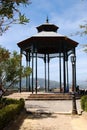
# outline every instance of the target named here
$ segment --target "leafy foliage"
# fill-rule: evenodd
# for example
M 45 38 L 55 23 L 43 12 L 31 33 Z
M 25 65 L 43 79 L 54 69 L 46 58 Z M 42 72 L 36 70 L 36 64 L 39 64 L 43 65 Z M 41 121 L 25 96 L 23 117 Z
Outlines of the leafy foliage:
M 31 72 L 31 68 L 29 67 L 20 66 L 20 64 L 22 56 L 20 55 L 15 51 L 11 54 L 9 54 L 9 51 L 4 48 L 0 48 L 1 52 L 0 55 L 1 59 L 0 66 L 0 80 L 1 84 L 3 84 L 8 82 L 9 84 L 8 88 L 9 87 L 13 85 L 13 84 L 19 81 L 20 74 L 22 76 L 20 77 L 25 77 L 29 75 Z
M 9 28 L 11 24 L 15 23 L 24 24 L 29 22 L 29 18 L 28 20 L 25 15 L 21 13 L 20 8 L 19 10 L 19 6 L 24 5 L 25 6 L 30 4 L 30 0 L 0 0 L 0 35 L 4 34 L 2 33 L 4 32 Z
M 87 112 L 87 95 L 83 96 L 81 98 L 81 108 L 85 111 L 86 110 Z
M 8 123 L 14 119 L 15 119 L 16 115 L 20 113 L 24 108 L 24 100 L 22 99 L 18 100 L 12 99 L 5 99 L 5 103 L 6 101 L 7 105 L 1 109 L 0 110 L 0 129 L 2 129 L 8 125 Z
M 4 48 L 3 47 L 2 49 L 0 45 L 0 63 L 3 61 L 5 61 L 8 57 L 9 59 L 9 53 L 10 55 L 9 51 Z
M 5 63 L 10 56 L 10 55 L 9 51 L 4 48 L 0 47 L 0 81 L 1 83 L 4 77 L 3 72 L 4 74 L 4 69 L 6 64 Z

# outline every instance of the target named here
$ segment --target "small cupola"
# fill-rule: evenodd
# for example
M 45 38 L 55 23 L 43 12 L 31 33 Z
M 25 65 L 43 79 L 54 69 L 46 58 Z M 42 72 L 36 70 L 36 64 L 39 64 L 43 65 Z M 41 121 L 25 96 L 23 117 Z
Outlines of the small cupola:
M 50 31 L 57 32 L 57 30 L 59 27 L 53 24 L 51 24 L 50 25 L 49 20 L 47 16 L 46 23 L 41 25 L 37 27 L 36 27 L 38 31 L 39 32 L 46 31 Z

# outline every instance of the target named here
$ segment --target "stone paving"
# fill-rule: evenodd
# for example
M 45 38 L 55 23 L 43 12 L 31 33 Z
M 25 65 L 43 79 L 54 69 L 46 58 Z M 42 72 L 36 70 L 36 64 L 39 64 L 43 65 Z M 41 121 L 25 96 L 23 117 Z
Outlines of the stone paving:
M 38 115 L 31 116 L 31 119 L 30 116 L 27 120 L 26 118 L 25 120 L 20 128 L 20 130 L 73 130 L 72 127 L 71 122 L 70 124 L 71 120 L 71 117 L 69 116 L 55 114 L 49 115 L 42 114 L 44 115 L 36 116 Z
M 23 117 L 22 114 L 18 117 L 20 118 L 16 120 L 13 124 L 4 130 L 86 130 L 87 128 L 87 114 L 86 116 L 80 115 L 76 115 L 74 116 L 71 114 L 72 110 L 72 100 L 59 100 L 43 101 L 39 101 L 25 100 L 25 107 L 27 111 L 24 115 Z M 77 105 L 77 109 L 79 113 L 81 110 L 80 104 L 80 100 L 78 100 L 76 101 Z M 19 98 L 20 96 L 14 94 L 13 98 L 14 97 Z M 21 94 L 21 97 L 25 99 L 26 99 L 24 95 L 25 94 Z M 11 98 L 11 95 L 10 96 Z
M 68 113 L 68 114 L 72 112 L 72 100 L 54 100 L 48 101 L 50 100 L 46 101 L 48 100 L 44 101 L 37 101 L 29 100 L 31 101 L 28 100 L 26 101 L 25 102 L 25 106 L 28 112 L 29 111 L 33 111 L 31 112 L 35 111 L 38 112 L 42 112 L 57 113 Z M 78 113 L 80 113 L 81 112 L 80 101 L 81 100 L 78 100 L 76 101 Z

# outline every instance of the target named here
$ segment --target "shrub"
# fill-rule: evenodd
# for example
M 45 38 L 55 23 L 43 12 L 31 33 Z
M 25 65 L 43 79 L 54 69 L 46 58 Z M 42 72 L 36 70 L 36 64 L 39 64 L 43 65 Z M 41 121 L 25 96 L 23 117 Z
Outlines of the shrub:
M 83 96 L 81 98 L 81 108 L 85 111 L 86 108 L 85 108 L 87 105 L 86 106 L 87 102 L 87 95 Z
M 22 99 L 18 100 L 10 99 L 5 99 L 5 100 L 8 105 L 5 106 L 5 107 L 0 110 L 0 129 L 3 129 L 10 121 L 14 119 L 16 115 L 20 113 L 20 112 L 24 107 L 24 100 Z M 10 104 L 11 103 L 13 104 Z
M 15 104 L 19 103 L 19 100 L 15 99 L 3 98 L 2 101 L 7 105 L 11 104 Z
M 6 125 L 10 122 L 8 121 L 11 121 L 14 117 L 16 113 L 17 105 L 18 104 L 12 104 L 10 105 L 9 105 L 0 110 L 0 129 L 1 129 Z
M 85 110 L 87 113 L 87 102 L 85 102 Z

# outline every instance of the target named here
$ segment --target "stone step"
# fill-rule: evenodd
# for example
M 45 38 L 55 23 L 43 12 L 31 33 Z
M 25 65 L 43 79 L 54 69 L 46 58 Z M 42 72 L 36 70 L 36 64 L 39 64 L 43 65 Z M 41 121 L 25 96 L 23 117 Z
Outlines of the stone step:
M 50 94 L 29 94 L 31 95 L 27 98 L 30 100 L 71 100 L 72 99 L 72 95 L 68 93 L 69 94 L 61 93 L 56 94 L 52 94 L 48 93 Z M 76 99 L 78 99 L 80 98 L 76 96 Z

